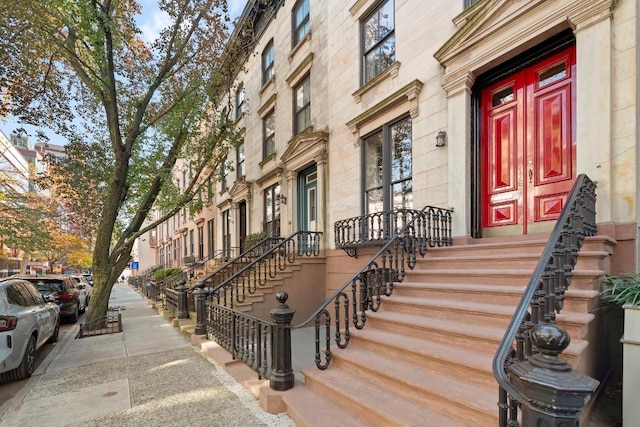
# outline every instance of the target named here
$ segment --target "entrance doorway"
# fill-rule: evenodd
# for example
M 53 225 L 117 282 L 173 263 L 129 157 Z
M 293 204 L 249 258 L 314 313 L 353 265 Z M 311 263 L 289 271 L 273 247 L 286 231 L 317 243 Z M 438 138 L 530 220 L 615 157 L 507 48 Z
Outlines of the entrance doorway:
M 553 223 L 547 222 L 558 218 L 576 176 L 575 107 L 575 47 L 570 47 L 483 89 L 481 93 L 482 128 L 481 137 L 481 166 L 482 174 L 481 197 L 483 235 L 526 234 L 550 230 Z
M 240 253 L 244 252 L 244 243 L 246 238 L 247 232 L 247 208 L 246 201 L 241 201 L 238 205 L 239 234 L 239 243 Z
M 304 170 L 299 174 L 298 183 L 298 190 L 300 202 L 298 208 L 298 230 L 303 231 L 317 231 L 317 169 L 315 165 Z

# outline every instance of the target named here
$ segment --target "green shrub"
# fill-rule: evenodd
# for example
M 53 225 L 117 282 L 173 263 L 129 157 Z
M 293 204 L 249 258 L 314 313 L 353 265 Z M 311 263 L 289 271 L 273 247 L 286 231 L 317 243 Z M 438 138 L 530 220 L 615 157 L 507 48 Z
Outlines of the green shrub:
M 179 268 L 169 268 L 165 269 L 162 269 L 158 270 L 153 273 L 153 277 L 154 281 L 160 281 L 171 275 L 176 274 L 182 273 L 182 270 Z
M 627 274 L 629 275 L 617 276 L 606 275 L 603 284 L 603 289 L 601 293 L 601 300 L 604 306 L 640 305 L 640 274 Z

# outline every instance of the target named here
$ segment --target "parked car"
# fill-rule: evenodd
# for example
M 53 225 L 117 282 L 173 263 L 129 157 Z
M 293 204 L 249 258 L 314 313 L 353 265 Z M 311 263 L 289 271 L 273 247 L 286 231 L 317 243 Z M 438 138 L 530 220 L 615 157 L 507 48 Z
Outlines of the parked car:
M 92 290 L 92 286 L 83 275 L 72 275 L 69 277 L 71 277 L 77 282 L 79 290 L 80 289 L 84 289 L 86 292 L 85 306 L 88 307 L 91 296 Z
M 60 308 L 60 315 L 74 323 L 77 321 L 79 315 L 86 310 L 87 295 L 87 291 L 84 286 L 80 285 L 72 276 L 56 274 L 57 275 L 31 276 L 19 276 L 19 278 L 29 281 L 45 296 L 52 296 Z
M 93 275 L 90 273 L 84 273 L 81 275 L 85 277 L 85 278 L 91 286 L 93 286 L 94 280 Z
M 36 351 L 46 342 L 55 342 L 58 338 L 59 330 L 60 308 L 52 301 L 54 297 L 49 297 L 49 301 L 36 289 L 34 285 L 27 281 L 10 277 L 0 281 L 0 382 L 24 379 L 30 377 L 35 367 Z

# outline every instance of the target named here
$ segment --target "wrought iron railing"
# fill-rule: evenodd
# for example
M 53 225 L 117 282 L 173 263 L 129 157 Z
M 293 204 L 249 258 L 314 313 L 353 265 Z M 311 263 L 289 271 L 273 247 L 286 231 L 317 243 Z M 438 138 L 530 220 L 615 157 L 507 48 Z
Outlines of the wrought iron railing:
M 342 249 L 350 256 L 357 256 L 357 247 L 372 246 L 381 246 L 397 235 L 408 223 L 412 222 L 415 215 L 419 215 L 426 218 L 425 226 L 426 236 L 430 246 L 450 246 L 452 241 L 451 230 L 451 211 L 444 210 L 428 206 L 426 212 L 412 209 L 398 209 L 373 213 L 361 216 L 344 219 L 335 222 L 334 227 L 335 242 L 336 248 Z
M 417 255 L 424 256 L 429 246 L 451 246 L 451 237 L 437 242 L 433 240 L 431 232 L 434 218 L 438 218 L 438 224 L 449 225 L 441 232 L 441 236 L 452 236 L 450 227 L 452 211 L 435 207 L 427 206 L 420 211 L 416 210 L 406 215 L 406 222 L 357 272 L 325 301 L 308 319 L 292 328 L 301 328 L 314 321 L 315 326 L 315 364 L 320 369 L 328 368 L 332 357 L 331 348 L 331 333 L 332 319 L 328 308 L 330 304 L 334 305 L 335 318 L 333 322 L 335 329 L 334 341 L 339 348 L 346 348 L 350 340 L 350 321 L 357 330 L 364 328 L 367 318 L 367 311 L 378 311 L 382 296 L 392 296 L 394 284 L 403 281 L 407 268 L 413 269 L 417 262 Z M 325 349 L 321 351 L 321 338 L 324 333 Z M 350 286 L 351 300 L 347 290 Z
M 273 324 L 248 314 L 215 304 L 211 304 L 208 309 L 207 330 L 207 336 L 215 341 L 232 355 L 234 359 L 242 360 L 248 366 L 258 373 L 260 379 L 270 378 L 272 363 L 272 346 Z
M 499 403 L 499 426 L 504 427 L 519 426 L 519 408 L 530 407 L 535 399 L 531 396 L 525 396 L 514 386 L 509 367 L 537 358 L 549 361 L 559 360 L 555 357 L 568 345 L 568 336 L 555 325 L 556 315 L 563 307 L 566 290 L 571 283 L 573 269 L 585 237 L 595 235 L 597 230 L 595 218 L 595 185 L 586 175 L 580 175 L 577 179 L 534 272 L 497 351 L 493 363 L 493 374 L 500 386 Z M 553 325 L 547 337 L 540 337 L 539 325 Z M 541 340 L 556 341 L 557 349 L 547 349 Z M 553 368 L 544 374 L 551 378 Z M 533 361 L 534 365 L 540 362 Z
M 263 232 L 269 237 L 273 237 L 275 238 L 280 237 L 280 218 L 273 219 L 275 220 L 263 222 Z
M 233 268 L 223 271 L 217 276 L 213 275 L 209 278 L 200 282 L 198 287 L 208 287 L 210 296 L 214 299 L 216 303 L 231 308 L 237 303 L 244 303 L 249 296 L 254 294 L 268 283 L 268 279 L 273 279 L 289 265 L 295 263 L 296 259 L 302 257 L 320 257 L 320 242 L 321 232 L 309 231 L 298 231 L 286 238 L 265 238 L 261 244 L 245 252 L 246 256 L 245 262 L 237 262 Z
M 214 288 L 238 272 L 245 266 L 270 248 L 284 240 L 281 238 L 271 238 L 267 237 L 260 240 L 236 257 L 228 261 L 223 265 L 199 281 L 197 286 L 200 287 Z
M 177 317 L 179 301 L 180 301 L 180 292 L 176 290 L 169 288 L 164 288 L 162 295 L 162 308 L 166 311 L 171 314 L 172 317 Z
M 290 365 L 291 356 L 290 333 L 289 325 L 294 311 L 285 306 L 286 292 L 277 293 L 280 303 L 279 314 L 275 314 L 276 318 L 287 318 L 286 322 L 271 322 L 233 309 L 236 303 L 243 303 L 248 295 L 255 294 L 260 287 L 264 287 L 269 279 L 277 278 L 278 272 L 285 271 L 287 264 L 292 264 L 300 257 L 318 257 L 320 253 L 320 238 L 322 233 L 316 232 L 299 231 L 285 239 L 266 238 L 260 244 L 246 251 L 247 262 L 239 263 L 240 269 L 231 268 L 219 277 L 226 277 L 224 281 L 213 286 L 207 286 L 207 281 L 201 281 L 193 292 L 197 315 L 196 334 L 205 333 L 232 354 L 234 358 L 241 360 L 259 374 L 260 378 L 270 378 L 271 387 L 278 390 L 285 390 L 293 385 L 293 376 L 291 372 L 282 375 L 282 366 Z M 284 345 L 288 350 L 279 352 L 280 356 L 276 358 L 273 346 L 274 334 L 278 331 L 279 342 L 286 340 L 288 344 Z M 275 379 L 271 376 L 272 368 L 279 372 Z M 210 276 L 211 283 L 215 283 L 215 279 Z M 283 339 L 284 334 L 289 338 Z

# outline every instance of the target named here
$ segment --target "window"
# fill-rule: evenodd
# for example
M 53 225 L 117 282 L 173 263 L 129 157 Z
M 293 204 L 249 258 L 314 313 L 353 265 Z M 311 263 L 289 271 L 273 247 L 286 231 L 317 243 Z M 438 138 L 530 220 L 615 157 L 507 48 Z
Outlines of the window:
M 179 239 L 175 239 L 173 242 L 173 259 L 174 263 L 178 258 L 179 254 Z
M 363 20 L 362 25 L 363 55 L 363 83 L 367 83 L 395 62 L 395 35 L 394 12 L 394 0 L 387 0 Z
M 230 214 L 229 209 L 222 211 L 222 235 L 223 251 L 226 256 L 230 256 L 231 247 Z
M 273 39 L 267 45 L 262 54 L 262 85 L 266 84 L 274 75 L 274 48 Z
M 298 134 L 311 125 L 310 114 L 310 76 L 308 75 L 294 88 L 294 134 Z
M 385 126 L 363 139 L 364 161 L 364 188 L 365 214 L 403 208 L 412 208 L 412 127 L 410 118 L 406 118 Z
M 272 111 L 267 114 L 263 120 L 263 158 L 267 158 L 275 153 L 275 124 L 274 111 Z
M 245 176 L 245 147 L 243 142 L 242 144 L 240 144 L 237 150 L 237 178 L 239 179 Z
M 236 92 L 236 120 L 238 120 L 245 112 L 245 94 L 244 87 L 240 87 Z
M 207 236 L 208 254 L 211 255 L 214 253 L 214 220 L 209 220 L 207 223 Z
M 264 214 L 263 231 L 270 237 L 280 237 L 280 184 L 276 184 L 269 187 L 264 190 Z
M 189 231 L 189 241 L 190 247 L 189 254 L 190 256 L 194 256 L 195 251 L 195 247 L 194 230 L 192 229 L 190 230 Z
M 474 4 L 475 3 L 479 1 L 480 0 L 465 0 L 465 8 L 467 8 Z
M 202 226 L 198 226 L 198 259 L 202 260 L 204 257 L 204 230 Z
M 300 43 L 310 30 L 309 7 L 309 0 L 299 0 L 294 7 L 292 12 L 293 26 L 293 47 Z
M 185 237 L 181 240 L 183 240 L 183 257 L 187 257 L 188 255 L 188 244 L 186 234 Z

